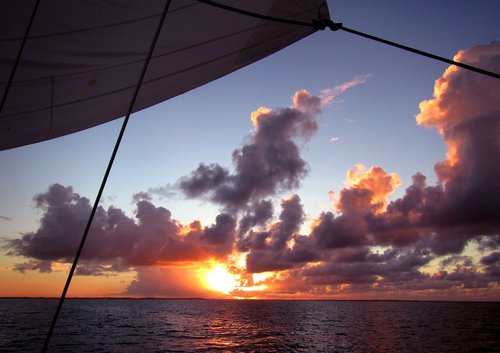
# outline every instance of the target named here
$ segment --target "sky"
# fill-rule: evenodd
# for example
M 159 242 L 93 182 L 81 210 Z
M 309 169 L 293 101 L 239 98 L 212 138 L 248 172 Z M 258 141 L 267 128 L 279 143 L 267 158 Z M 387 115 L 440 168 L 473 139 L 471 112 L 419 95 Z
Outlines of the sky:
M 332 299 L 500 300 L 500 186 L 497 175 L 500 171 L 500 81 L 341 32 L 320 31 L 271 56 L 227 76 L 132 115 L 68 296 Z M 24 147 L 0 152 L 0 296 L 59 296 L 122 122 L 118 120 L 78 133 Z M 447 57 L 500 72 L 500 4 L 492 1 L 345 1 L 329 1 L 331 18 L 351 28 Z

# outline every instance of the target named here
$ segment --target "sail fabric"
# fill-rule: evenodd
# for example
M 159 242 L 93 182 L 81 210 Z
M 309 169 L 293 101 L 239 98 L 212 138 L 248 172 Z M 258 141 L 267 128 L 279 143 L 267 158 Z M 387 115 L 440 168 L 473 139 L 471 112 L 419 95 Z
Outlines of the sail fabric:
M 57 137 L 95 126 L 125 115 L 165 5 L 165 0 L 41 0 L 0 117 L 0 151 Z M 192 0 L 173 0 L 171 4 L 133 110 L 138 111 L 200 86 L 263 58 L 313 33 L 316 28 L 298 25 L 278 23 L 235 13 Z M 4 94 L 35 4 L 36 0 L 3 0 L 0 15 L 0 98 Z M 330 18 L 325 0 L 284 0 L 268 1 L 254 0 L 218 1 L 224 4 L 264 15 L 307 22 Z

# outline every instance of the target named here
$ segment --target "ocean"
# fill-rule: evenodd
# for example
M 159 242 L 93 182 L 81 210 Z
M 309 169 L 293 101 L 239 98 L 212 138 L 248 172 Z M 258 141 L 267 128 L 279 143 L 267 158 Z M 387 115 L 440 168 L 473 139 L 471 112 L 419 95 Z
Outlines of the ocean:
M 127 352 L 134 353 L 157 352 L 500 352 L 500 303 L 374 301 L 291 301 L 257 300 L 174 300 L 152 299 L 69 299 L 65 302 L 48 352 Z M 57 299 L 0 299 L 0 352 L 40 352 L 57 303 Z

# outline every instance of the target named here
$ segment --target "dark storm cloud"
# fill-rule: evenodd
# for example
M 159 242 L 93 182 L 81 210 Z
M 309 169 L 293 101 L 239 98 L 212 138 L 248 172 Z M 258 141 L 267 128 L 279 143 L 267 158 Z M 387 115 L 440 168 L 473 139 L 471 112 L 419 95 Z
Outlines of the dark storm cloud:
M 297 195 L 292 195 L 290 198 L 282 200 L 281 206 L 282 208 L 278 222 L 269 225 L 268 230 L 264 232 L 252 232 L 246 237 L 240 240 L 240 249 L 246 251 L 250 251 L 246 258 L 247 271 L 254 273 L 259 272 L 283 270 L 292 268 L 305 263 L 318 259 L 314 239 L 299 234 L 300 226 L 303 224 L 305 215 L 301 204 L 300 199 Z M 293 240 L 293 246 L 290 245 Z
M 305 295 L 310 294 L 317 296 L 345 295 L 353 295 L 360 298 L 413 298 L 432 298 L 441 295 L 445 298 L 459 297 L 464 298 L 469 292 L 478 295 L 489 295 L 489 298 L 494 298 L 494 284 L 498 279 L 493 278 L 494 274 L 482 271 L 472 265 L 469 259 L 462 263 L 456 263 L 454 267 L 449 270 L 439 270 L 432 273 L 423 272 L 420 268 L 428 264 L 433 257 L 426 250 L 410 249 L 389 249 L 382 253 L 375 253 L 369 250 L 358 252 L 353 249 L 335 250 L 336 255 L 328 262 L 324 262 L 311 266 L 289 270 L 286 276 L 275 277 L 267 282 L 277 288 L 277 293 L 286 294 L 300 292 Z
M 279 271 L 291 269 L 299 267 L 311 262 L 322 260 L 320 252 L 317 251 L 314 240 L 307 236 L 297 235 L 293 237 L 294 243 L 293 247 L 278 250 L 272 248 L 263 241 L 261 246 L 256 246 L 253 242 L 254 248 L 246 255 L 246 270 L 250 273 L 258 273 L 272 271 Z M 257 235 L 265 234 L 269 237 L 266 233 L 258 233 Z
M 193 171 L 189 177 L 184 177 L 180 179 L 179 184 L 180 187 L 187 196 L 193 198 L 201 196 L 209 190 L 216 189 L 222 185 L 229 182 L 230 179 L 235 179 L 229 177 L 229 172 L 225 169 L 217 164 L 205 165 L 202 162 L 197 169 Z
M 252 201 L 257 202 L 261 199 L 279 192 L 297 187 L 301 179 L 307 174 L 308 168 L 306 162 L 300 157 L 298 144 L 294 141 L 298 138 L 305 140 L 309 139 L 317 129 L 316 114 L 320 112 L 321 104 L 321 99 L 303 90 L 295 94 L 293 107 L 280 109 L 275 111 L 265 108 L 261 108 L 252 114 L 254 129 L 250 137 L 250 141 L 241 148 L 234 151 L 232 155 L 235 168 L 235 172 L 231 173 L 226 169 L 217 164 L 206 165 L 202 164 L 188 176 L 182 177 L 177 184 L 187 197 L 197 197 L 204 196 L 232 211 L 244 208 Z
M 389 249 L 382 253 L 375 253 L 364 249 L 358 252 L 352 249 L 345 249 L 332 252 L 333 256 L 329 262 L 305 269 L 299 274 L 310 279 L 312 284 L 370 284 L 386 282 L 392 284 L 418 280 L 424 276 L 418 269 L 429 262 L 432 258 L 429 254 L 424 251 L 413 249 Z
M 64 259 L 72 257 L 76 253 L 77 243 L 77 234 L 82 234 L 90 211 L 90 205 L 89 200 L 74 193 L 71 187 L 67 187 L 57 184 L 53 184 L 49 189 L 47 193 L 39 194 L 34 197 L 35 205 L 45 211 L 40 221 L 40 226 L 37 232 L 24 234 L 20 239 L 15 239 L 11 240 L 9 246 L 11 254 L 24 256 L 42 260 L 49 260 Z
M 500 280 L 500 254 L 499 250 L 481 258 L 480 262 L 484 266 L 484 270 L 487 276 L 488 276 L 497 280 L 497 281 Z
M 329 249 L 366 245 L 367 241 L 366 239 L 367 231 L 365 224 L 362 218 L 355 216 L 339 215 L 341 216 L 336 217 L 330 212 L 326 212 L 321 214 L 316 225 L 312 231 L 311 236 L 316 239 L 317 243 L 320 248 Z
M 222 256 L 228 254 L 232 251 L 236 230 L 236 221 L 230 214 L 219 214 L 216 218 L 216 222 L 211 226 L 207 227 L 196 237 L 191 238 L 191 234 L 186 237 L 186 241 L 199 242 L 203 244 L 210 250 L 210 253 L 218 256 Z
M 76 275 L 87 276 L 109 276 L 128 269 L 126 268 L 128 267 L 120 265 L 119 261 L 115 261 L 116 263 L 112 265 L 105 265 L 88 262 L 79 263 L 75 273 Z
M 223 256 L 231 252 L 236 232 L 236 220 L 226 214 L 219 215 L 213 225 L 204 228 L 197 221 L 191 224 L 186 235 L 184 227 L 171 217 L 170 211 L 162 207 L 157 207 L 147 200 L 137 201 L 135 219 L 128 217 L 122 210 L 112 207 L 106 210 L 99 206 L 82 255 L 82 260 L 87 262 L 86 267 L 80 270 L 80 274 L 86 274 L 118 270 L 122 267 L 145 265 L 153 265 L 160 262 L 191 261 Z M 17 270 L 36 269 L 43 271 L 43 262 L 57 261 L 70 262 L 74 257 L 91 209 L 89 200 L 74 193 L 72 188 L 54 183 L 46 193 L 35 196 L 36 206 L 44 210 L 39 228 L 34 232 L 24 234 L 21 238 L 9 240 L 7 244 L 8 254 L 22 256 L 42 261 L 19 265 Z M 99 267 L 98 263 L 111 264 L 111 267 Z
M 262 227 L 266 225 L 268 221 L 272 220 L 274 210 L 273 209 L 273 205 L 271 200 L 263 200 L 250 205 L 245 215 L 241 219 L 239 223 L 239 233 L 240 237 L 245 235 L 250 229 L 256 226 Z
M 286 249 L 288 241 L 292 239 L 292 236 L 298 232 L 304 220 L 304 213 L 300 202 L 300 198 L 296 195 L 292 195 L 289 199 L 283 200 L 281 204 L 282 210 L 278 223 L 274 224 L 271 230 L 271 238 L 270 247 L 276 250 Z
M 51 269 L 52 264 L 51 261 L 43 261 L 31 260 L 24 263 L 22 263 L 14 265 L 13 269 L 14 271 L 18 271 L 22 273 L 24 273 L 29 270 L 32 271 L 32 270 L 36 270 L 42 273 L 48 273 L 52 272 L 52 267 Z

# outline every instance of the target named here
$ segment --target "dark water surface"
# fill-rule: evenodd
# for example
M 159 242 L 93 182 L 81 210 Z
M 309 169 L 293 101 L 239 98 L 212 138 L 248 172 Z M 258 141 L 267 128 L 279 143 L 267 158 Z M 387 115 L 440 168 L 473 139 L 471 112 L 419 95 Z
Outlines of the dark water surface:
M 69 299 L 65 303 L 50 346 L 49 352 L 310 352 L 500 352 L 500 303 L 405 302 L 373 301 L 272 301 L 113 299 Z M 49 299 L 0 299 L 0 352 L 40 352 L 58 300 Z

